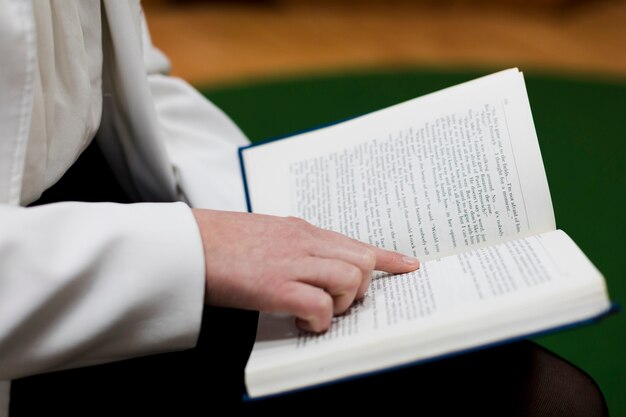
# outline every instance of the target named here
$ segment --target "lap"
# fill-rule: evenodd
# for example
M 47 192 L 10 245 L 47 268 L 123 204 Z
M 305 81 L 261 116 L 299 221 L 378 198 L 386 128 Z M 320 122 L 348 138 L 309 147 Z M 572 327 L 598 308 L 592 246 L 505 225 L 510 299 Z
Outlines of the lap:
M 198 347 L 187 351 L 157 355 L 115 363 L 25 378 L 14 382 L 12 400 L 12 417 L 29 416 L 38 414 L 76 416 L 97 411 L 103 414 L 122 415 L 148 414 L 155 415 L 206 415 L 209 411 L 228 410 L 229 415 L 270 415 L 277 416 L 297 413 L 364 412 L 406 413 L 408 409 L 420 415 L 543 416 L 606 416 L 606 403 L 595 382 L 581 370 L 532 341 L 524 341 L 483 350 L 422 365 L 414 366 L 260 401 L 244 402 L 242 396 L 244 388 L 243 370 L 254 339 L 257 315 L 252 312 L 215 308 L 206 308 Z
M 29 377 L 14 381 L 12 389 L 11 417 L 45 415 L 82 416 L 88 414 L 135 415 L 205 415 L 210 411 L 228 409 L 230 414 L 253 415 L 275 415 L 320 412 L 414 412 L 421 415 L 550 415 L 585 416 L 606 415 L 606 403 L 595 382 L 581 370 L 535 343 L 527 341 L 506 345 L 427 364 L 411 367 L 270 399 L 248 403 L 242 401 L 244 367 L 254 339 L 257 315 L 253 312 L 206 307 L 198 347 L 187 351 L 163 354 L 108 364 Z M 38 204 L 66 200 L 130 202 L 113 177 L 96 146 L 92 144 L 79 160 L 53 189 L 46 192 Z M 89 186 L 82 183 L 84 178 L 89 178 Z
M 595 382 L 581 370 L 532 341 L 521 341 L 421 365 L 383 373 L 341 384 L 331 385 L 262 403 L 249 405 L 243 408 L 252 415 L 281 415 L 304 405 L 308 411 L 319 411 L 405 413 L 409 410 L 422 416 L 439 415 L 521 416 L 606 416 L 606 404 Z

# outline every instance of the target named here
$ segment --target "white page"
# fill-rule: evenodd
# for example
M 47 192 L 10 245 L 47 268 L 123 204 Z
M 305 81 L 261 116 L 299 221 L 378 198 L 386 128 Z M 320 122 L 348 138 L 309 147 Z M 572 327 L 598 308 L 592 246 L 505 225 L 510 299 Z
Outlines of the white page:
M 453 87 L 333 126 L 243 150 L 250 202 L 254 213 L 300 216 L 318 226 L 337 231 L 378 246 L 396 250 L 427 260 L 510 239 L 556 229 L 547 182 L 521 73 L 512 69 Z
M 584 319 L 607 310 L 609 306 L 605 283 L 601 275 L 565 233 L 560 230 L 425 262 L 420 270 L 407 274 L 380 277 L 374 280 L 364 300 L 351 308 L 347 314 L 334 318 L 329 331 L 323 334 L 314 334 L 297 331 L 292 318 L 266 314 L 261 316 L 256 342 L 246 370 L 247 385 L 251 395 L 265 395 L 272 391 L 303 386 L 474 346 L 509 337 L 517 336 Z

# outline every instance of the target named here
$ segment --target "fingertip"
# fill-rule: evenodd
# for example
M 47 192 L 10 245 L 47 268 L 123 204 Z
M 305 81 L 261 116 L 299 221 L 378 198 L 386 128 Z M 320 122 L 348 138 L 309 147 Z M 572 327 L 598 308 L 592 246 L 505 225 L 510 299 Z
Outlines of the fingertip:
M 334 312 L 334 301 L 330 294 L 320 288 L 312 287 L 307 287 L 310 297 L 307 301 L 302 314 L 298 314 L 296 323 L 301 329 L 312 332 L 319 333 L 327 330 L 330 326 Z
M 414 257 L 395 252 L 386 251 L 385 255 L 380 258 L 377 263 L 377 269 L 383 271 L 393 273 L 404 273 L 416 270 L 420 267 L 420 261 Z
M 322 333 L 327 331 L 330 326 L 332 318 L 328 321 L 324 320 L 324 321 L 312 319 L 313 320 L 307 320 L 299 318 L 296 318 L 296 326 L 300 329 L 308 332 L 317 333 Z
M 333 315 L 334 302 L 332 296 L 322 288 L 300 282 L 294 281 L 287 284 L 275 303 L 267 311 L 283 312 L 291 314 L 296 318 L 296 325 L 303 330 L 314 332 L 320 332 L 326 330 L 330 325 Z
M 410 268 L 410 270 L 416 270 L 421 266 L 420 262 L 417 258 L 409 256 L 404 255 L 403 257 L 402 255 L 402 260 L 403 264 L 407 266 L 407 268 Z

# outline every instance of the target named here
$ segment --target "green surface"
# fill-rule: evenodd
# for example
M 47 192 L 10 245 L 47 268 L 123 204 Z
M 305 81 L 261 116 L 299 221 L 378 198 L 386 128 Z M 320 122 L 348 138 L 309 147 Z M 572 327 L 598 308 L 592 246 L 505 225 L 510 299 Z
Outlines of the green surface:
M 626 80 L 605 80 L 531 73 L 525 72 L 525 79 L 552 196 L 557 225 L 571 236 L 606 277 L 611 298 L 626 309 L 625 242 L 626 235 L 624 222 L 626 191 Z M 458 72 L 416 69 L 412 70 L 328 74 L 278 80 L 268 80 L 204 89 L 205 94 L 228 114 L 254 142 L 292 133 L 369 112 L 486 74 L 493 71 Z M 575 329 L 536 339 L 542 344 L 579 366 L 595 378 L 606 396 L 612 416 L 626 416 L 626 313 L 622 312 L 595 325 Z

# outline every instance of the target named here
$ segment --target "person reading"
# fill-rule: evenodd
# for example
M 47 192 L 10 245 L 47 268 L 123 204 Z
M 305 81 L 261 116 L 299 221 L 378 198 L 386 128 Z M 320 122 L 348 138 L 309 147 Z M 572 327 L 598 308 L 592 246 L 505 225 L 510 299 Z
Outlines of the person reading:
M 397 273 L 415 270 L 420 262 L 403 254 L 383 250 L 296 219 L 246 213 L 236 148 L 249 142 L 239 128 L 221 111 L 182 80 L 167 75 L 170 63 L 151 43 L 138 0 L 0 2 L 0 218 L 0 381 L 0 416 L 113 414 L 180 415 L 213 413 L 222 409 L 233 414 L 291 414 L 306 403 L 307 411 L 409 410 L 419 404 L 419 413 L 458 411 L 503 415 L 607 415 L 603 396 L 590 376 L 531 341 L 366 380 L 257 403 L 241 402 L 243 366 L 252 346 L 257 310 L 289 313 L 300 327 L 317 333 L 328 329 L 332 316 L 341 313 L 366 292 L 374 269 Z

